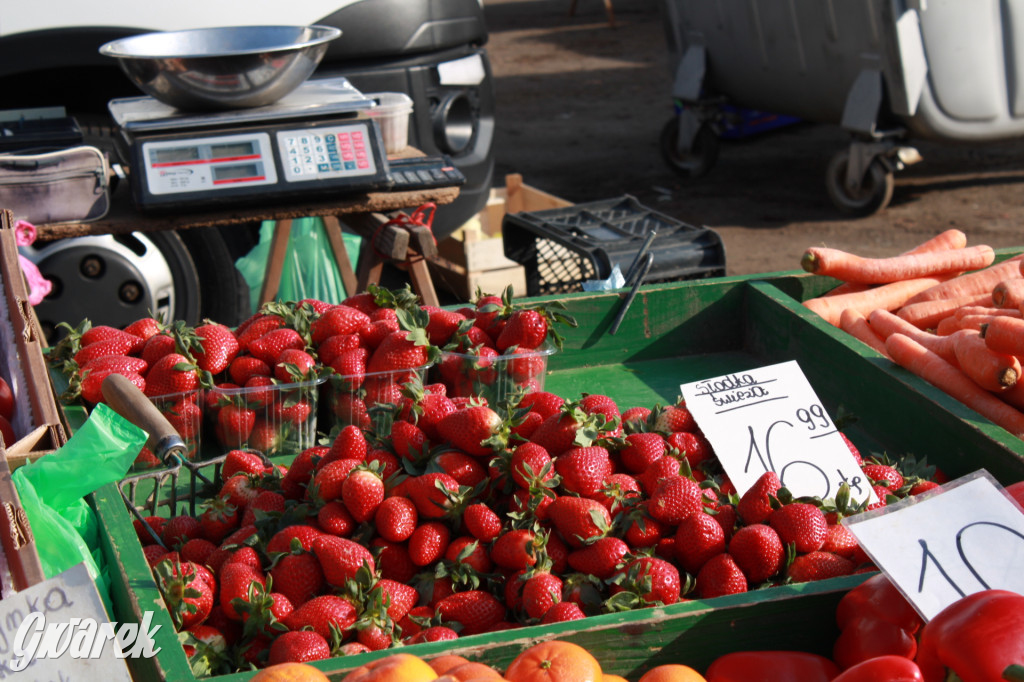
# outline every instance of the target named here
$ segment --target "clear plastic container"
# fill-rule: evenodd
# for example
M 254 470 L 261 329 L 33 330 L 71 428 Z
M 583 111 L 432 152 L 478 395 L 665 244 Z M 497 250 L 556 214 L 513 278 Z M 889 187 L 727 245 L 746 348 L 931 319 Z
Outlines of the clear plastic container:
M 383 436 L 389 435 L 394 411 L 389 405 L 397 406 L 401 396 L 400 392 L 402 385 L 418 378 L 421 383 L 425 381 L 430 364 L 414 368 L 381 372 L 369 372 L 359 375 L 330 375 L 325 389 L 334 429 L 354 424 Z
M 206 413 L 206 425 L 222 449 L 255 449 L 268 456 L 298 453 L 317 443 L 317 414 L 321 387 L 327 382 L 326 377 L 304 382 L 240 388 L 215 388 L 207 390 Z
M 511 354 L 484 355 L 468 354 L 450 351 L 442 351 L 440 360 L 433 371 L 436 380 L 444 383 L 449 397 L 483 397 L 491 404 L 503 402 L 515 395 L 523 395 L 530 392 L 544 390 L 548 359 L 557 349 L 552 345 L 545 345 L 536 349 L 519 351 Z
M 203 388 L 191 391 L 151 397 L 150 400 L 164 416 L 182 439 L 186 447 L 186 456 L 191 462 L 202 458 L 202 433 L 204 421 L 205 404 Z M 136 460 L 132 467 L 133 472 L 163 467 L 164 463 L 157 460 L 155 455 L 145 449 Z
M 366 95 L 378 102 L 377 106 L 367 110 L 367 114 L 378 122 L 381 131 L 386 153 L 391 154 L 400 152 L 408 146 L 409 119 L 413 110 L 413 100 L 404 93 L 394 92 L 380 92 Z

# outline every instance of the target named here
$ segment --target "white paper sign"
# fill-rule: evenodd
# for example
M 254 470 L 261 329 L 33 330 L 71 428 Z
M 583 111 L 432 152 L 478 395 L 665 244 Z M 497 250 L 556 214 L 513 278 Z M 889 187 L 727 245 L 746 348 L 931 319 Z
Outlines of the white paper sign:
M 852 500 L 859 501 L 876 499 L 869 483 L 796 361 L 782 363 L 684 384 L 680 388 L 687 407 L 712 445 L 726 472 L 740 494 L 746 491 L 767 471 L 775 471 L 785 487 L 796 496 L 817 496 L 823 499 L 833 498 L 844 480 L 849 484 Z
M 987 589 L 1003 589 L 1024 594 L 1024 513 L 987 471 L 981 470 L 921 496 L 913 496 L 879 509 L 845 518 L 843 522 L 880 569 L 884 571 L 926 620 L 963 596 Z
M 20 591 L 0 601 L 0 680 L 16 680 L 20 682 L 131 682 L 131 677 L 116 639 L 104 639 L 97 634 L 109 620 L 95 584 L 83 562 L 56 577 Z M 18 671 L 19 649 L 32 655 L 25 669 Z M 90 628 L 87 620 L 96 623 L 97 628 Z M 44 651 L 58 655 L 43 657 Z

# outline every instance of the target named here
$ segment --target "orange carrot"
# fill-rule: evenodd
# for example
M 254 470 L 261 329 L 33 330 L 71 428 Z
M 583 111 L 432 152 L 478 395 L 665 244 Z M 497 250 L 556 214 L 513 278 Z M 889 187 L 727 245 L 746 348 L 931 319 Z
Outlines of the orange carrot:
M 975 305 L 968 305 L 958 309 L 954 315 L 957 319 L 972 315 L 980 315 L 1005 316 L 1019 318 L 1023 317 L 1020 310 L 993 307 L 984 305 L 979 306 Z
M 940 336 L 920 329 L 897 315 L 884 310 L 875 310 L 869 315 L 868 320 L 871 327 L 878 335 L 884 339 L 895 333 L 900 333 L 911 338 L 952 364 L 956 365 L 956 357 L 951 338 L 947 336 Z
M 1020 410 L 1024 410 L 1024 381 L 1019 381 L 1013 386 L 995 394 L 999 399 Z
M 842 310 L 840 317 L 839 327 L 851 335 L 860 340 L 884 356 L 888 357 L 883 340 L 872 328 L 863 314 L 851 308 Z
M 1014 272 L 1019 273 L 1024 253 L 995 265 L 947 280 L 933 289 L 924 291 L 907 301 L 908 304 L 926 300 L 932 300 L 990 293 L 995 285 L 1004 280 L 1012 277 Z
M 1010 387 L 1017 383 L 1021 369 L 1021 363 L 1015 356 L 990 350 L 979 330 L 963 329 L 950 336 L 955 352 L 958 366 L 965 374 L 981 387 L 989 391 L 1000 391 Z
M 842 250 L 823 247 L 812 247 L 806 250 L 801 261 L 802 266 L 807 272 L 834 277 L 843 281 L 878 284 L 930 276 L 974 270 L 987 267 L 994 262 L 995 252 L 989 245 L 980 245 L 961 249 L 922 253 L 884 258 L 864 258 Z
M 991 323 L 993 320 L 1008 316 L 981 314 L 979 315 L 967 315 L 957 320 L 960 329 L 971 329 L 980 331 L 984 325 Z
M 890 336 L 886 341 L 886 347 L 890 356 L 896 363 L 945 392 L 971 409 L 1020 438 L 1024 438 L 1024 413 L 1009 405 L 976 384 L 960 370 L 908 337 L 898 333 Z
M 961 329 L 960 320 L 955 315 L 941 320 L 936 326 L 934 332 L 936 335 L 945 337 Z
M 876 309 L 894 310 L 900 307 L 911 297 L 919 292 L 932 287 L 943 280 L 939 277 L 926 277 L 899 281 L 859 292 L 828 297 L 819 297 L 806 300 L 803 305 L 818 314 L 834 326 L 838 326 L 841 313 L 845 308 L 851 308 L 866 316 Z
M 992 291 L 992 301 L 995 306 L 999 308 L 1010 309 L 1018 309 L 1024 301 L 1024 276 L 1004 280 L 995 285 Z
M 1019 356 L 1024 356 L 1024 319 L 1019 319 L 1003 316 L 1005 317 L 996 317 L 982 327 L 981 334 L 988 348 L 994 351 Z
M 898 316 L 919 328 L 924 329 L 934 328 L 943 318 L 953 315 L 961 307 L 978 305 L 990 299 L 990 294 L 982 294 L 977 296 L 973 296 L 933 300 L 904 305 L 897 312 Z
M 902 252 L 900 256 L 946 250 L 961 249 L 967 246 L 967 235 L 961 231 L 956 229 L 949 229 L 921 243 L 909 250 Z M 829 296 L 855 292 L 867 289 L 869 285 L 850 282 L 844 282 L 824 295 Z

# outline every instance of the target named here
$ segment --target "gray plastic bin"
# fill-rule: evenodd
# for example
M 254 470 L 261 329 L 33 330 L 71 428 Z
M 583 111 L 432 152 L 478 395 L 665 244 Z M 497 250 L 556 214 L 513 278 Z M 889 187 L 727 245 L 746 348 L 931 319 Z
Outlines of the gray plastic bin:
M 893 172 L 920 158 L 907 143 L 911 138 L 960 143 L 994 142 L 1024 135 L 1024 2 L 992 0 L 664 0 L 664 12 L 670 63 L 675 73 L 672 94 L 683 106 L 662 133 L 662 152 L 680 174 L 694 176 L 708 172 L 717 157 L 717 134 L 723 103 L 798 117 L 812 122 L 839 125 L 853 134 L 852 144 L 832 157 L 825 182 L 837 208 L 861 216 L 882 210 L 892 197 Z

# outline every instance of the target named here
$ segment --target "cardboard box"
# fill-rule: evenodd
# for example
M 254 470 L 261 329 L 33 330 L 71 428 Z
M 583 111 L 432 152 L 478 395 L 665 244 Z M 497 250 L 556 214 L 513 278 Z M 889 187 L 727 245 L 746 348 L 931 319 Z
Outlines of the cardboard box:
M 68 440 L 55 397 L 43 351 L 45 344 L 34 310 L 29 302 L 28 291 L 19 263 L 12 214 L 6 209 L 0 212 L 0 324 L 0 374 L 10 385 L 15 397 L 16 409 L 12 425 L 18 438 L 14 444 L 5 444 L 7 462 L 12 470 L 60 447 Z
M 506 175 L 505 188 L 493 188 L 487 206 L 454 235 L 438 243 L 438 256 L 429 261 L 434 284 L 453 293 L 461 299 L 468 302 L 474 299 L 477 291 L 499 294 L 511 283 L 515 297 L 521 297 L 527 294 L 525 271 L 522 265 L 505 257 L 501 230 L 505 214 L 571 206 L 570 202 L 523 183 L 521 174 Z

